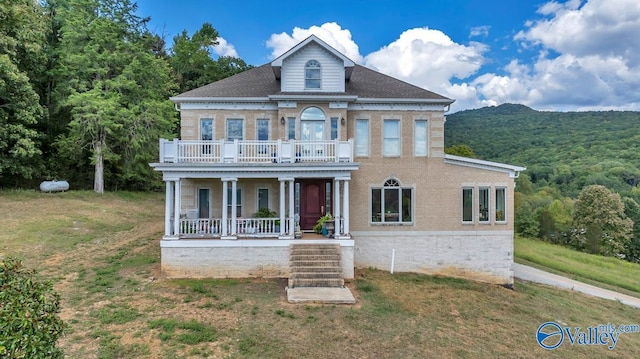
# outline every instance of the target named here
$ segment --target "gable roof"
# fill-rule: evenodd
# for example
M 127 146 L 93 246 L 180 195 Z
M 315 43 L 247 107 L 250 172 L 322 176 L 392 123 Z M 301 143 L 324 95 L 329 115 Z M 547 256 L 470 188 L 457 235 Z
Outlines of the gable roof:
M 354 97 L 362 99 L 374 99 L 404 101 L 423 101 L 449 104 L 455 101 L 446 97 L 359 65 L 354 65 L 353 72 L 351 78 L 347 80 L 344 93 L 334 93 L 333 94 L 308 92 L 301 93 L 281 92 L 280 80 L 276 79 L 271 68 L 271 64 L 266 64 L 175 96 L 170 99 L 175 102 L 229 100 L 233 99 L 242 100 L 261 99 L 265 100 L 274 95 L 300 95 L 311 96 L 315 95 L 324 96 L 330 95 Z
M 310 36 L 272 61 L 271 64 L 273 71 L 277 79 L 280 79 L 281 75 L 281 68 L 284 60 L 295 53 L 302 48 L 313 42 L 320 46 L 342 61 L 345 69 L 345 78 L 349 79 L 352 70 L 355 65 L 355 63 L 343 54 L 314 35 L 310 35 Z
M 409 83 L 356 64 L 344 55 L 312 34 L 307 38 L 271 62 L 263 65 L 178 95 L 171 98 L 175 103 L 188 102 L 237 101 L 262 101 L 300 97 L 316 99 L 334 97 L 350 101 L 356 100 L 434 103 L 448 105 L 454 102 L 453 100 Z M 281 92 L 280 71 L 284 60 L 310 43 L 314 43 L 320 46 L 340 60 L 345 67 L 345 91 L 332 93 L 307 91 L 303 92 Z

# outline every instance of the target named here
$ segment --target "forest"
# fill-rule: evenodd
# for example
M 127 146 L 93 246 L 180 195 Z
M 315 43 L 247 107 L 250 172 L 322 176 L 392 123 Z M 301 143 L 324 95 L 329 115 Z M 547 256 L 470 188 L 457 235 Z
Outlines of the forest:
M 523 166 L 527 168 L 516 181 L 516 231 L 520 234 L 574 247 L 584 251 L 616 256 L 635 262 L 640 262 L 640 163 L 640 112 L 622 111 L 580 112 L 541 112 L 519 104 L 504 104 L 499 106 L 463 111 L 448 115 L 445 125 L 445 144 L 448 152 L 494 161 Z
M 161 183 L 160 176 L 147 165 L 157 159 L 158 138 L 175 138 L 179 127 L 178 116 L 169 97 L 251 68 L 240 58 L 213 56 L 212 46 L 216 45 L 219 34 L 211 24 L 205 23 L 193 35 L 184 31 L 173 38 L 169 45 L 161 35 L 153 33 L 146 27 L 150 18 L 139 15 L 136 3 L 128 0 L 0 0 L 0 188 L 36 188 L 42 180 L 68 180 L 75 189 L 92 188 L 99 193 L 109 190 L 155 190 Z

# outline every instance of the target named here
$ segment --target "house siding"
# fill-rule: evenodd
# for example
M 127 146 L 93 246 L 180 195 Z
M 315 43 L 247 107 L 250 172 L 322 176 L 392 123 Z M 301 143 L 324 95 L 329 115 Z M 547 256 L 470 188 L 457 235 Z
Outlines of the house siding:
M 303 91 L 322 92 L 343 92 L 345 89 L 345 74 L 344 65 L 342 61 L 326 50 L 315 44 L 311 43 L 301 49 L 296 53 L 288 57 L 283 61 L 281 87 L 283 92 L 299 92 Z M 321 89 L 306 90 L 305 85 L 305 63 L 310 60 L 316 60 L 320 62 L 322 80 Z

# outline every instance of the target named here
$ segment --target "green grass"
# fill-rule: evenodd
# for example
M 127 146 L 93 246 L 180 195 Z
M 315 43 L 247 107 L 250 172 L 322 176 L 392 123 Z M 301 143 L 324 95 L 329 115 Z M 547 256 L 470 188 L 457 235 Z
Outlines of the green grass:
M 292 305 L 285 301 L 286 279 L 201 279 L 167 280 L 160 275 L 159 242 L 163 232 L 163 194 L 110 194 L 99 196 L 86 192 L 47 196 L 26 192 L 0 192 L 0 214 L 12 228 L 0 234 L 1 255 L 14 255 L 25 259 L 25 263 L 53 282 L 62 299 L 63 313 L 70 328 L 59 344 L 68 358 L 346 358 L 538 358 L 583 358 L 587 357 L 640 358 L 640 333 L 624 333 L 613 352 L 601 347 L 579 347 L 566 344 L 554 351 L 545 351 L 535 342 L 535 331 L 540 324 L 550 320 L 583 327 L 609 323 L 636 324 L 640 319 L 640 311 L 623 304 L 525 282 L 515 282 L 515 290 L 461 279 L 406 273 L 391 273 L 369 269 L 356 270 L 356 279 L 349 284 L 357 300 L 357 305 Z M 60 214 L 62 208 L 66 218 L 84 218 L 100 231 L 88 233 L 92 239 L 82 242 L 51 229 L 61 225 L 48 219 Z M 11 235 L 11 229 L 24 227 L 24 223 L 41 223 L 38 231 L 31 234 L 44 240 L 24 242 L 19 236 Z M 605 267 L 593 271 L 610 271 Z M 517 251 L 522 250 L 518 238 Z
M 606 257 L 575 251 L 565 247 L 537 240 L 525 238 L 517 236 L 515 240 L 515 253 L 516 261 L 535 265 L 543 269 L 548 269 L 561 274 L 566 274 L 575 279 L 587 281 L 596 284 L 602 284 L 608 288 L 615 289 L 623 289 L 630 294 L 640 297 L 640 264 L 628 262 L 611 257 Z

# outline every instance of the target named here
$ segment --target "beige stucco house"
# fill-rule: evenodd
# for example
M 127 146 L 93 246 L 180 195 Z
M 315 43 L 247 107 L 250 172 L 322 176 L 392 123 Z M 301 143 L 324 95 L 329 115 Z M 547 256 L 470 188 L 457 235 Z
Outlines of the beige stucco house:
M 150 165 L 162 172 L 166 187 L 165 232 L 161 242 L 162 271 L 169 277 L 288 277 L 290 244 L 311 242 L 339 244 L 343 278 L 354 278 L 354 268 L 371 267 L 386 270 L 450 275 L 503 284 L 513 283 L 514 181 L 522 167 L 444 154 L 444 114 L 453 100 L 360 66 L 313 35 L 269 63 L 171 98 L 181 115 L 181 139 L 160 140 L 160 161 Z M 322 239 L 309 234 L 319 217 L 331 213 L 335 229 Z M 253 217 L 262 207 L 272 212 L 260 218 Z

